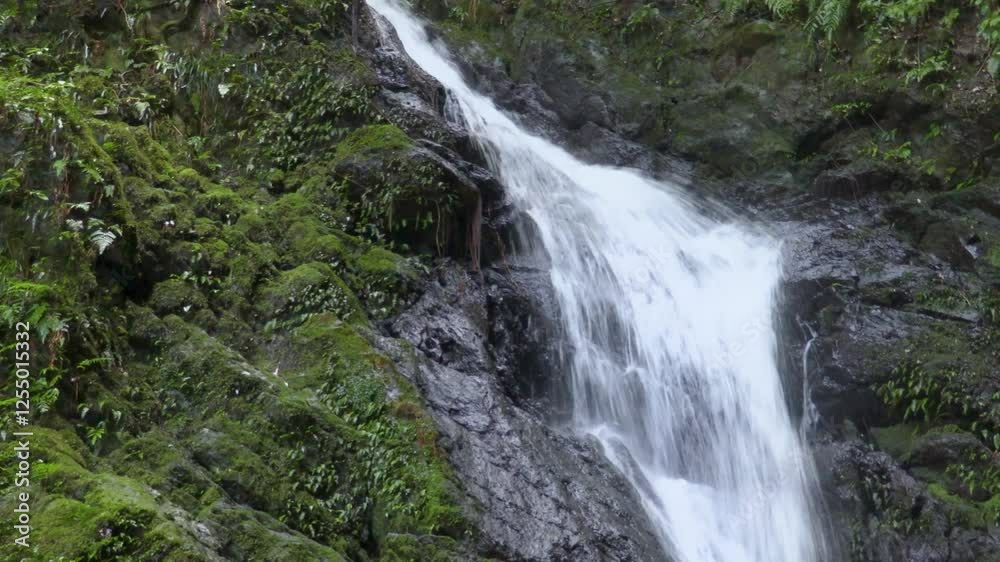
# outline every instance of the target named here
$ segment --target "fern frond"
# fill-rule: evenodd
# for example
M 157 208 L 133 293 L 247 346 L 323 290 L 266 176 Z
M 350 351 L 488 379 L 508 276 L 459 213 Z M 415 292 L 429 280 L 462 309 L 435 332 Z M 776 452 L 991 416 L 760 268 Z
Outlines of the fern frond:
M 800 0 L 722 0 L 721 5 L 724 11 L 731 15 L 741 10 L 749 8 L 753 6 L 760 7 L 762 4 L 775 18 L 780 19 L 790 14 L 796 10 L 799 4 Z
M 795 9 L 798 3 L 798 0 L 764 0 L 765 4 L 775 17 L 782 18 L 787 15 Z
M 828 42 L 832 42 L 834 34 L 842 27 L 848 16 L 853 0 L 812 0 L 809 7 L 810 11 L 809 17 L 806 23 L 806 30 L 815 37 L 824 37 Z
M 99 254 L 103 254 L 104 251 L 113 244 L 117 237 L 114 232 L 103 230 L 96 230 L 91 233 L 90 238 L 91 241 L 97 250 Z

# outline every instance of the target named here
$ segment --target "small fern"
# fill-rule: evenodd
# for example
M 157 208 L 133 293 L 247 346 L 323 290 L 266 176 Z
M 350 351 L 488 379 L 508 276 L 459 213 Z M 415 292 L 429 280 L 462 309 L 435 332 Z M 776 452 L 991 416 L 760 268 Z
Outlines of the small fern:
M 113 232 L 109 230 L 104 230 L 98 229 L 90 233 L 90 240 L 99 254 L 103 254 L 106 249 L 112 245 L 117 238 L 117 235 Z
M 768 9 L 778 18 L 782 18 L 794 11 L 797 6 L 798 2 L 797 0 L 763 0 Z
M 809 15 L 806 24 L 807 31 L 814 37 L 822 37 L 832 44 L 834 35 L 845 24 L 854 0 L 810 0 Z

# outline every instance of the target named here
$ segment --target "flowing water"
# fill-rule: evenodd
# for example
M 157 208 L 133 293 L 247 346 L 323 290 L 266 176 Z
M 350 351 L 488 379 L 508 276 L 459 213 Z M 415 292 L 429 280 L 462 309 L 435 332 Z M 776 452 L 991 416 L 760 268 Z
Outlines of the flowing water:
M 423 23 L 394 0 L 368 0 L 369 5 L 394 27 L 408 55 L 449 90 L 448 114 L 467 128 L 515 203 L 533 218 L 551 261 L 551 275 L 572 357 L 570 379 L 576 429 L 598 436 L 611 460 L 632 480 L 666 549 L 680 562 L 806 562 L 827 560 L 811 504 L 812 468 L 787 410 L 777 366 L 773 316 L 781 268 L 778 242 L 742 226 L 708 219 L 677 187 L 653 180 L 635 171 L 585 164 L 555 144 L 525 130 L 465 82 L 443 46 L 429 41 Z

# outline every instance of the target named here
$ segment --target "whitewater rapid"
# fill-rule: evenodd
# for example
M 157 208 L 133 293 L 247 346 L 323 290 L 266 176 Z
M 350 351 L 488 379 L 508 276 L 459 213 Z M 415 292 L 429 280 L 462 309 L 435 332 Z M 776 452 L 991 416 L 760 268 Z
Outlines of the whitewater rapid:
M 571 356 L 570 386 L 575 429 L 595 435 L 604 445 L 605 453 L 634 484 L 666 550 L 680 562 L 826 562 L 827 556 L 811 495 L 815 485 L 812 464 L 787 410 L 776 361 L 775 306 L 781 271 L 779 242 L 736 222 L 723 223 L 706 217 L 677 186 L 653 180 L 637 171 L 585 164 L 552 142 L 528 132 L 466 83 L 444 47 L 429 40 L 424 23 L 394 0 L 368 0 L 369 6 L 391 23 L 408 55 L 448 90 L 447 117 L 467 128 L 514 203 L 534 220 L 551 261 L 551 275 Z

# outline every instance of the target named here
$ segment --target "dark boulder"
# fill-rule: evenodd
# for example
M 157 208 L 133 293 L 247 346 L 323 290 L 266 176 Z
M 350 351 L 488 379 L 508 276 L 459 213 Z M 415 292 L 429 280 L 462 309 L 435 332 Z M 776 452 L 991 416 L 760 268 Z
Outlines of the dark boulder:
M 943 430 L 945 431 L 933 431 L 919 437 L 914 443 L 912 449 L 906 459 L 908 466 L 934 467 L 943 469 L 947 468 L 950 464 L 967 460 L 971 454 L 985 451 L 984 447 L 977 437 L 968 432 Z
M 955 221 L 946 222 L 935 222 L 929 225 L 920 240 L 919 245 L 921 249 L 959 269 L 970 270 L 975 267 L 975 256 L 970 250 L 970 243 L 974 236 L 967 227 Z
M 893 189 L 898 176 L 892 169 L 886 166 L 860 160 L 838 168 L 827 170 L 819 174 L 813 182 L 813 189 L 819 194 L 824 196 L 842 198 L 857 198 L 871 193 L 889 191 Z

